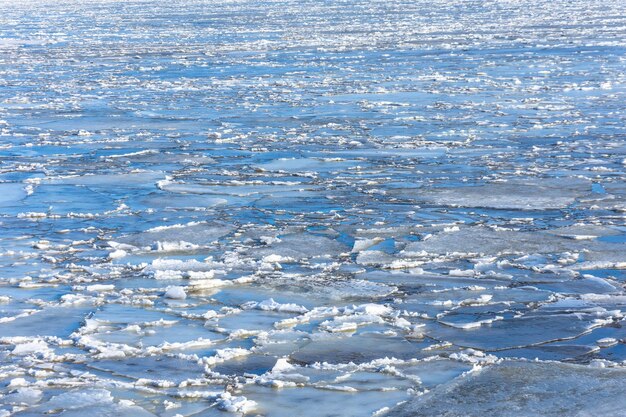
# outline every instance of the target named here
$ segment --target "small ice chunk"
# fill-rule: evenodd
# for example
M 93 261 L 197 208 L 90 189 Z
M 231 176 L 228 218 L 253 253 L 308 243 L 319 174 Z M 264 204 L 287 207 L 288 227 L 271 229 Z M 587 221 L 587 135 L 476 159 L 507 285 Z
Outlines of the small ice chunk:
M 53 397 L 45 404 L 50 409 L 59 409 L 72 410 L 106 404 L 112 404 L 114 400 L 110 392 L 103 389 L 91 389 L 93 390 L 81 391 L 69 391 Z
M 351 252 L 353 253 L 357 253 L 367 249 L 383 241 L 385 239 L 378 237 L 374 237 L 376 238 L 366 239 L 359 239 L 354 242 L 353 247 Z
M 282 304 L 277 302 L 272 298 L 259 302 L 251 302 L 243 304 L 241 308 L 248 309 L 256 309 L 266 311 L 286 312 L 297 313 L 304 313 L 308 312 L 308 309 L 302 306 L 292 303 L 288 303 Z
M 52 352 L 48 345 L 45 341 L 41 340 L 34 340 L 34 341 L 16 344 L 12 352 L 13 355 L 25 356 L 26 355 L 41 353 L 43 354 L 47 354 Z
M 293 259 L 289 257 L 282 256 L 277 254 L 272 254 L 264 257 L 263 257 L 262 261 L 266 263 L 272 263 L 289 262 L 293 261 Z
M 43 395 L 41 391 L 37 389 L 24 387 L 18 389 L 14 392 L 5 396 L 3 402 L 14 405 L 33 405 L 39 402 Z
M 217 406 L 220 410 L 235 413 L 240 413 L 245 414 L 255 409 L 257 405 L 256 401 L 249 400 L 243 396 L 234 396 L 226 391 L 218 397 Z
M 383 305 L 371 303 L 363 304 L 355 308 L 355 312 L 374 315 L 382 316 L 389 315 L 393 310 L 389 307 Z
M 25 387 L 29 385 L 29 383 L 26 379 L 19 377 L 21 378 L 13 378 L 9 383 L 7 386 L 8 388 Z
M 617 344 L 618 342 L 618 340 L 614 338 L 606 337 L 608 338 L 603 338 L 596 341 L 596 343 L 599 347 L 606 348 Z
M 111 291 L 115 289 L 115 285 L 111 284 L 94 284 L 86 287 L 86 290 L 92 292 L 100 292 Z
M 112 252 L 108 255 L 110 259 L 118 259 L 123 257 L 127 255 L 127 252 L 121 249 L 118 249 Z
M 179 286 L 171 286 L 169 287 L 168 287 L 164 295 L 165 298 L 182 300 L 186 299 L 187 295 L 183 287 Z
M 211 366 L 230 360 L 234 358 L 238 358 L 246 356 L 252 353 L 251 351 L 246 349 L 240 348 L 226 348 L 224 349 L 218 349 L 213 356 L 203 358 L 203 362 L 208 365 Z
M 294 369 L 293 365 L 289 363 L 287 358 L 279 358 L 274 366 L 271 371 L 273 373 L 282 373 L 286 371 L 290 371 Z
M 198 249 L 200 246 L 192 243 L 180 240 L 181 241 L 158 241 L 153 245 L 152 249 L 156 251 L 163 252 L 168 252 L 189 251 Z

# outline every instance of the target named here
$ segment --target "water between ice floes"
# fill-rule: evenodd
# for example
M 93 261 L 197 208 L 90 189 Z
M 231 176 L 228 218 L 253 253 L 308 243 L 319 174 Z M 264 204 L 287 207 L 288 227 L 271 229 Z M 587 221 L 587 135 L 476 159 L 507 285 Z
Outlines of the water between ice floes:
M 84 1 L 8 0 L 0 3 L 0 416 L 218 416 L 226 413 L 272 416 L 492 415 L 623 416 L 626 350 L 625 225 L 626 19 L 621 1 L 359 1 Z

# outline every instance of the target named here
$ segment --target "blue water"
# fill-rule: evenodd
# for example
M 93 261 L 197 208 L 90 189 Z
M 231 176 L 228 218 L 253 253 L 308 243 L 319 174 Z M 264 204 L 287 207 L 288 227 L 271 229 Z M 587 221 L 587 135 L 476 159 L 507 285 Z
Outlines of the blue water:
M 395 405 L 427 390 L 445 396 L 445 387 L 507 358 L 523 368 L 527 358 L 546 362 L 528 372 L 561 370 L 550 361 L 577 364 L 583 382 L 591 368 L 625 366 L 624 323 L 626 107 L 624 8 L 620 1 L 339 1 L 67 1 L 6 1 L 0 4 L 0 417 L 40 415 L 54 409 L 65 415 L 176 416 L 238 414 L 324 416 L 396 415 Z M 568 397 L 555 386 L 554 399 Z

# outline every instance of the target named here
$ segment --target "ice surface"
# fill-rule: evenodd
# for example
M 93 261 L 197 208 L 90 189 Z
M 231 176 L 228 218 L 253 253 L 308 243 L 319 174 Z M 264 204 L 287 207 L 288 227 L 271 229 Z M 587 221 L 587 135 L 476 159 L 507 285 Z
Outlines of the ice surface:
M 232 229 L 226 225 L 210 224 L 203 222 L 198 223 L 180 224 L 169 226 L 161 226 L 149 229 L 145 231 L 134 234 L 122 236 L 110 243 L 113 248 L 140 249 L 165 252 L 188 251 L 198 249 L 212 244 L 222 237 L 229 233 Z
M 285 235 L 280 235 L 278 240 L 254 251 L 255 256 L 263 257 L 266 262 L 297 261 L 306 258 L 326 256 L 337 256 L 344 252 L 350 252 L 348 248 L 336 240 L 328 237 L 309 234 L 287 234 Z
M 557 236 L 540 232 L 530 232 L 515 230 L 500 230 L 479 226 L 463 227 L 457 230 L 448 232 L 441 232 L 424 241 L 412 243 L 406 246 L 405 252 L 418 254 L 423 251 L 436 254 L 456 253 L 463 254 L 474 254 L 494 256 L 505 254 L 538 254 L 558 252 L 580 252 L 587 250 L 594 249 L 599 246 L 605 246 L 598 243 L 579 241 L 565 237 Z
M 530 210 L 557 209 L 565 208 L 575 202 L 578 197 L 586 196 L 591 190 L 591 182 L 568 177 L 553 179 L 540 179 L 533 181 L 511 181 L 481 185 L 450 188 L 444 187 L 418 191 L 419 198 L 427 202 L 439 205 L 504 209 Z
M 506 362 L 453 381 L 412 400 L 392 411 L 387 415 L 394 416 L 479 416 L 484 415 L 513 416 L 543 415 L 558 416 L 621 416 L 626 405 L 623 395 L 623 388 L 620 382 L 625 376 L 623 369 L 600 369 L 568 364 L 521 362 Z
M 62 410 L 59 415 L 64 416 L 78 416 L 87 414 L 100 417 L 111 416 L 128 416 L 149 417 L 155 415 L 134 404 L 132 401 L 124 400 L 116 402 L 109 391 L 102 389 L 91 389 L 93 390 L 75 391 L 70 391 L 53 397 L 49 400 L 35 409 L 41 413 L 45 414 Z M 22 415 L 35 415 L 28 412 Z
M 168 287 L 164 295 L 164 297 L 171 299 L 177 299 L 184 300 L 187 296 L 185 291 L 183 287 L 179 286 L 170 286 L 172 287 Z
M 0 183 L 0 207 L 5 206 L 16 206 L 23 199 L 28 195 L 25 189 L 25 185 L 18 183 Z
M 380 416 L 417 410 L 424 415 L 536 415 L 612 415 L 620 404 L 619 380 L 626 364 L 626 144 L 624 52 L 626 27 L 622 0 L 434 1 L 240 1 L 4 0 L 0 10 L 0 416 L 222 416 L 227 415 Z

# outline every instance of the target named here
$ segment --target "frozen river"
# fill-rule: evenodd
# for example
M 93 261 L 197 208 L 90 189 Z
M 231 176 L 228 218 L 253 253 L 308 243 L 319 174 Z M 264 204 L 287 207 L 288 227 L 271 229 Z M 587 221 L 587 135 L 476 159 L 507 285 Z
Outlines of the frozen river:
M 416 1 L 314 0 L 144 0 L 4 0 L 0 2 L 0 416 L 204 417 L 244 414 L 272 417 L 381 416 L 498 416 L 624 417 L 626 396 L 626 6 L 623 0 Z

